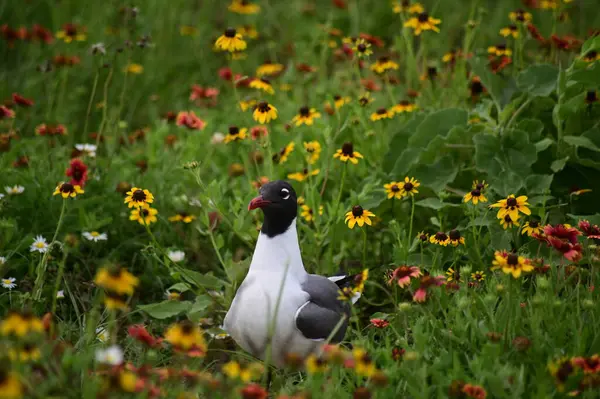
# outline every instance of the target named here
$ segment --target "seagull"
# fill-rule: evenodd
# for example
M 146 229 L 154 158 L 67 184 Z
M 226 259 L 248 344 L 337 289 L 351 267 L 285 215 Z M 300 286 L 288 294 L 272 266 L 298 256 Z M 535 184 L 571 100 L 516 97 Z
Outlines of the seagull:
M 279 180 L 262 185 L 259 191 L 260 195 L 249 202 L 248 210 L 261 209 L 264 214 L 264 220 L 246 277 L 238 289 L 224 320 L 223 327 L 241 348 L 260 359 L 278 367 L 284 366 L 287 356 L 293 355 L 305 358 L 312 354 L 319 354 L 324 344 L 328 342 L 338 343 L 342 341 L 345 335 L 350 315 L 350 304 L 338 299 L 340 286 L 352 280 L 353 276 L 334 276 L 329 278 L 307 273 L 303 265 L 296 228 L 297 210 L 297 196 L 292 186 L 287 181 Z M 353 304 L 358 298 L 358 294 L 351 299 Z

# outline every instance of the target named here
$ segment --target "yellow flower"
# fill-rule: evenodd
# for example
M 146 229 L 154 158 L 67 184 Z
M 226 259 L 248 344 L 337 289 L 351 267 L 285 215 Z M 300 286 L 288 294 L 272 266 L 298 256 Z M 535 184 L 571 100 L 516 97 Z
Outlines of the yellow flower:
M 86 41 L 87 37 L 84 31 L 83 32 L 84 28 L 80 28 L 73 24 L 65 24 L 63 27 L 64 29 L 58 31 L 55 36 L 58 39 L 62 40 L 66 43 L 71 43 L 73 40 L 78 41 Z
M 509 228 L 511 228 L 515 226 L 520 226 L 520 224 L 518 221 L 519 217 L 517 215 L 517 218 L 513 219 L 510 214 L 506 214 L 500 221 L 500 223 L 505 230 Z
M 0 398 L 5 399 L 19 399 L 23 397 L 23 393 L 24 389 L 19 377 L 16 373 L 10 372 L 0 368 Z
M 312 355 L 308 356 L 305 362 L 306 370 L 309 374 L 315 374 L 324 372 L 329 368 L 325 359 L 321 357 L 318 357 L 314 354 L 310 354 Z
M 349 228 L 353 229 L 356 224 L 361 228 L 364 224 L 371 225 L 373 224 L 370 218 L 375 216 L 373 213 L 367 210 L 363 209 L 360 205 L 355 205 L 357 206 L 353 206 L 352 210 L 347 212 L 345 215 L 345 223 L 347 223 Z
M 397 70 L 399 69 L 399 65 L 388 57 L 386 56 L 382 56 L 373 64 L 369 68 L 374 72 L 378 74 L 382 74 L 389 70 Z
M 122 391 L 131 393 L 135 392 L 138 386 L 138 378 L 135 373 L 127 370 L 120 370 L 118 376 L 118 386 Z
M 391 119 L 394 115 L 394 113 L 384 108 L 378 108 L 377 111 L 371 114 L 370 118 L 372 121 L 376 121 L 384 119 Z
M 230 126 L 228 130 L 228 134 L 225 137 L 223 142 L 228 143 L 239 140 L 243 140 L 247 138 L 247 128 L 239 128 L 236 126 Z
M 340 161 L 345 162 L 349 161 L 354 164 L 358 164 L 358 158 L 363 158 L 363 155 L 353 149 L 353 143 L 347 142 L 342 145 L 342 148 L 337 150 L 333 157 L 335 158 L 339 158 Z
M 532 19 L 532 14 L 523 10 L 519 9 L 520 10 L 514 11 L 509 13 L 509 17 L 512 22 L 518 22 L 523 23 L 530 22 Z
M 356 40 L 354 44 L 353 50 L 357 55 L 359 58 L 366 57 L 372 54 L 372 50 L 370 49 L 371 45 L 370 43 L 369 43 L 365 40 L 361 38 L 357 40 Z
M 404 23 L 404 27 L 412 28 L 416 36 L 420 35 L 422 31 L 433 30 L 431 31 L 439 32 L 437 25 L 441 23 L 441 20 L 434 18 L 430 16 L 425 12 L 421 12 L 417 17 L 413 17 Z
M 295 143 L 294 142 L 290 142 L 277 153 L 273 155 L 273 161 L 274 161 L 279 164 L 285 163 L 288 159 L 289 155 L 293 152 L 295 147 Z
M 260 101 L 262 102 L 258 103 L 254 110 L 253 115 L 254 120 L 262 124 L 268 123 L 272 120 L 277 119 L 277 110 L 275 107 L 264 101 Z
M 301 215 L 305 220 L 305 221 L 310 223 L 310 222 L 314 221 L 315 217 L 313 210 L 307 205 L 302 204 L 304 205 L 301 205 Z M 323 214 L 323 205 L 319 206 L 319 210 L 318 214 L 321 215 Z
M 474 180 L 472 184 L 472 189 L 476 189 L 481 191 L 482 192 L 486 189 L 488 188 L 489 184 L 486 183 L 485 180 L 482 180 L 482 182 L 479 182 L 478 180 Z
M 148 207 L 146 208 L 142 208 L 132 209 L 130 215 L 129 220 L 134 221 L 138 221 L 139 224 L 144 225 L 149 225 L 153 223 L 157 222 L 157 217 L 158 211 L 153 208 Z
M 122 295 L 133 295 L 134 289 L 139 283 L 139 279 L 123 268 L 115 268 L 111 270 L 107 268 L 102 268 L 97 273 L 93 282 L 98 286 L 106 290 Z
M 519 278 L 523 272 L 530 272 L 534 270 L 534 267 L 531 265 L 529 260 L 525 258 L 514 253 L 508 253 L 505 251 L 495 251 L 495 259 L 493 263 L 491 270 L 503 269 L 501 270 L 506 274 L 512 274 L 513 278 Z
M 354 348 L 352 353 L 354 360 L 354 368 L 357 375 L 362 376 L 369 378 L 377 371 L 375 364 L 365 350 L 358 348 Z
M 496 46 L 492 46 L 488 47 L 488 53 L 499 57 L 502 56 L 509 56 L 509 58 L 512 54 L 512 50 L 505 47 L 507 46 L 503 45 L 498 45 Z
M 397 104 L 392 107 L 390 111 L 394 113 L 394 114 L 408 112 L 408 113 L 412 112 L 417 109 L 417 105 L 406 100 L 402 100 Z
M 359 105 L 362 107 L 364 107 L 369 104 L 375 100 L 374 98 L 371 98 L 371 93 L 369 92 L 364 92 L 358 99 Z
M 61 195 L 64 200 L 70 197 L 73 198 L 80 194 L 83 194 L 84 192 L 79 185 L 73 185 L 69 183 L 62 183 L 58 185 L 52 195 Z
M 446 246 L 450 243 L 450 239 L 446 233 L 442 232 L 438 232 L 434 235 L 430 236 L 429 241 L 434 244 L 437 244 L 442 246 Z
M 253 99 L 246 99 L 248 100 L 243 100 L 239 102 L 239 105 L 242 111 L 246 111 L 247 109 L 254 108 L 257 103 L 257 101 Z
M 353 289 L 354 294 L 358 293 L 362 293 L 364 290 L 366 280 L 367 281 L 369 274 L 369 269 L 363 269 L 361 273 L 355 277 L 355 285 Z
M 411 14 L 419 14 L 425 11 L 424 7 L 420 3 L 416 3 L 410 4 L 410 0 L 403 0 L 399 1 L 395 1 L 393 4 L 393 13 L 400 13 L 407 12 Z
M 8 353 L 9 357 L 11 361 L 20 362 L 32 362 L 40 359 L 41 355 L 39 348 L 32 344 L 27 343 L 20 349 L 11 348 Z M 0 392 L 0 398 L 4 397 Z
M 446 276 L 446 281 L 449 282 L 455 281 L 458 282 L 462 282 L 461 276 L 459 270 L 454 270 L 453 268 L 449 268 L 446 272 L 447 278 Z
M 351 100 L 351 98 L 347 96 L 335 95 L 334 94 L 333 100 L 334 98 L 334 103 L 335 109 L 339 109 L 350 102 Z
M 130 63 L 125 67 L 124 72 L 134 74 L 139 74 L 143 73 L 144 68 L 142 65 L 135 63 Z
M 251 39 L 255 39 L 258 38 L 259 34 L 255 27 L 251 25 L 241 25 L 243 26 L 239 26 L 235 29 L 237 29 L 238 33 L 242 35 L 242 37 L 247 37 Z
M 182 212 L 168 218 L 169 221 L 173 222 L 177 222 L 181 221 L 184 223 L 188 224 L 192 222 L 192 221 L 196 219 L 196 215 L 191 215 L 184 212 Z
M 558 1 L 556 0 L 541 0 L 540 5 L 541 8 L 544 9 L 556 9 L 558 6 Z
M 188 320 L 171 325 L 165 333 L 165 340 L 173 345 L 177 350 L 185 352 L 196 349 L 202 352 L 206 352 L 206 344 L 204 338 L 200 329 Z
M 241 34 L 237 33 L 236 29 L 232 28 L 227 28 L 224 33 L 217 39 L 215 43 L 215 47 L 219 50 L 233 52 L 241 51 L 246 49 L 247 44 L 243 39 Z
M 402 195 L 400 186 L 401 184 L 394 181 L 384 185 L 384 188 L 386 192 L 388 200 L 393 198 L 397 199 L 401 199 Z
M 473 189 L 473 190 L 464 195 L 463 200 L 466 203 L 472 201 L 473 204 L 476 205 L 480 202 L 487 202 L 487 198 L 486 198 L 481 190 L 477 189 Z
M 522 228 L 522 233 L 520 234 L 526 234 L 531 237 L 535 234 L 540 234 L 543 232 L 543 228 L 540 225 L 538 220 L 534 220 L 532 219 L 524 224 Z
M 304 205 L 305 203 L 305 198 L 303 196 L 299 196 L 297 199 L 297 204 L 300 205 Z
M 306 168 L 302 170 L 304 171 L 288 174 L 287 178 L 301 182 L 305 180 L 309 177 L 312 176 L 317 176 L 321 169 L 317 169 L 310 171 Z
M 317 141 L 313 141 L 309 142 L 305 142 L 303 143 L 305 151 L 309 154 L 308 159 L 309 164 L 315 164 L 318 160 L 320 157 L 321 150 L 321 146 L 319 142 Z
M 527 196 L 522 196 L 516 197 L 512 194 L 505 199 L 501 200 L 494 204 L 490 205 L 490 208 L 501 208 L 498 210 L 497 217 L 498 219 L 502 219 L 508 214 L 513 221 L 516 221 L 518 218 L 519 212 L 529 215 L 532 213 L 528 207 Z
M 590 50 L 580 57 L 586 62 L 590 63 L 595 61 L 600 60 L 600 53 L 595 50 Z
M 518 38 L 519 36 L 519 30 L 517 26 L 515 25 L 510 25 L 510 26 L 502 28 L 499 32 L 501 36 L 506 37 L 511 36 L 514 38 Z
M 453 230 L 452 230 L 448 233 L 449 243 L 454 246 L 456 247 L 460 244 L 464 245 L 465 243 L 465 239 L 461 235 L 459 231 L 455 229 Z
M 277 63 L 272 63 L 268 62 L 258 67 L 256 71 L 256 75 L 259 77 L 268 76 L 273 76 L 278 74 L 282 72 L 284 68 L 284 65 Z
M 11 310 L 0 324 L 0 334 L 5 336 L 14 335 L 20 338 L 32 333 L 40 333 L 44 331 L 43 322 L 28 311 L 22 311 L 18 313 Z
M 149 208 L 150 204 L 154 202 L 154 198 L 153 194 L 146 189 L 136 188 L 138 187 L 134 187 L 126 193 L 126 197 L 124 203 L 128 204 L 128 208 L 137 207 Z
M 260 12 L 260 6 L 251 2 L 247 0 L 233 0 L 231 4 L 227 7 L 232 12 L 240 14 L 256 14 Z
M 250 82 L 249 87 L 264 91 L 269 94 L 274 94 L 274 90 L 271 84 L 268 79 L 262 78 L 260 79 L 254 79 Z
M 188 25 L 183 25 L 181 26 L 180 27 L 180 35 L 183 36 L 194 36 L 198 34 L 198 30 L 196 27 Z
M 311 108 L 304 106 L 299 109 L 299 113 L 292 119 L 292 124 L 293 122 L 296 126 L 300 126 L 303 124 L 309 126 L 313 125 L 314 119 L 321 118 L 321 113 L 317 112 L 315 108 Z
M 484 280 L 486 275 L 485 275 L 483 271 L 477 271 L 473 273 L 471 273 L 471 279 L 476 281 L 479 282 Z
M 228 361 L 222 368 L 223 373 L 229 378 L 234 379 L 239 378 L 243 382 L 247 383 L 260 377 L 264 371 L 264 367 L 258 363 L 253 363 L 245 367 L 241 367 L 237 362 L 233 361 Z
M 118 294 L 114 292 L 110 291 L 105 291 L 104 302 L 105 307 L 110 310 L 119 310 L 128 311 L 129 309 L 127 305 L 127 302 L 129 298 L 126 294 Z
M 420 185 L 419 181 L 417 180 L 413 177 L 409 178 L 410 177 L 406 176 L 403 183 L 400 184 L 401 188 L 401 195 L 404 196 L 413 195 L 419 192 L 417 189 Z
M 451 50 L 451 51 L 447 53 L 442 57 L 442 61 L 445 63 L 452 63 L 455 61 L 456 61 L 457 56 L 457 52 L 455 50 Z

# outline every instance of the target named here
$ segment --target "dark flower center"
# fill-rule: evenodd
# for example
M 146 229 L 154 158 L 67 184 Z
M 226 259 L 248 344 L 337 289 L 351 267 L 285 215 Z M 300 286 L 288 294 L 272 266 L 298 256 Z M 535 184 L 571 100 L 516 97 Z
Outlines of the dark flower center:
M 310 114 L 310 110 L 308 106 L 304 106 L 300 108 L 299 113 L 300 115 L 304 117 L 308 117 Z
M 597 56 L 597 52 L 594 50 L 593 50 L 586 53 L 585 58 L 587 60 L 594 60 Z
M 337 101 L 341 99 L 342 97 L 339 95 L 334 95 L 334 101 Z
M 238 135 L 239 133 L 239 128 L 235 126 L 231 126 L 230 128 L 229 126 L 229 134 L 232 135 Z
M 460 232 L 458 230 L 454 229 L 449 232 L 449 236 L 451 240 L 460 240 L 461 236 Z
M 486 186 L 482 183 L 477 183 L 476 185 L 476 189 L 480 191 L 484 189 L 485 187 Z
M 259 112 L 264 113 L 268 112 L 270 109 L 270 107 L 268 103 L 264 101 L 261 101 L 258 105 L 257 107 L 259 111 Z
M 320 357 L 315 360 L 316 365 L 320 367 L 326 365 L 326 361 L 322 358 Z
M 362 53 L 366 51 L 367 50 L 367 46 L 363 43 L 361 43 L 357 46 L 357 50 Z
M 525 14 L 524 10 L 520 9 L 516 11 L 516 19 L 521 22 L 525 21 Z
M 475 197 L 479 197 L 481 195 L 481 191 L 478 189 L 476 189 L 471 191 L 471 196 Z
M 236 35 L 236 30 L 233 28 L 227 28 L 225 31 L 224 35 L 229 38 L 234 38 Z
M 559 369 L 557 371 L 556 376 L 558 380 L 563 382 L 566 381 L 573 371 L 573 366 L 570 361 L 564 361 L 561 365 Z
M 513 24 L 514 25 L 510 25 L 509 28 L 510 31 L 514 31 L 513 32 L 518 30 L 517 26 Z
M 403 106 L 407 106 L 411 104 L 410 103 L 408 100 L 403 100 L 399 102 L 399 105 Z
M 387 110 L 384 108 L 379 108 L 376 112 L 378 113 L 376 114 L 383 115 L 387 113 Z
M 193 329 L 193 324 L 190 322 L 186 322 L 188 321 L 181 323 L 181 330 L 182 334 L 186 335 L 190 335 L 192 333 Z
M 8 379 L 8 374 L 6 370 L 0 369 L 0 386 L 3 386 L 4 384 Z
M 482 279 L 482 275 L 478 273 L 475 273 L 475 279 L 478 280 Z
M 448 236 L 443 232 L 439 232 L 435 234 L 435 239 L 438 241 L 444 241 L 448 239 Z
M 510 198 L 508 198 L 506 203 L 508 208 L 509 207 L 512 208 L 517 206 L 518 204 L 516 198 L 512 197 Z
M 502 44 L 498 45 L 497 44 L 496 49 L 499 50 L 504 51 L 506 49 L 506 45 Z
M 530 222 L 529 220 L 529 227 L 533 228 L 537 228 L 539 225 L 539 221 L 535 220 L 531 220 Z
M 518 255 L 512 253 L 508 255 L 507 259 L 507 263 L 512 266 L 514 266 L 518 265 Z
M 112 267 L 109 271 L 109 275 L 114 278 L 117 279 L 121 277 L 122 270 L 120 268 L 116 267 Z
M 271 85 L 269 80 L 265 78 L 261 78 L 260 81 L 265 84 L 270 85 Z
M 413 183 L 409 182 L 405 183 L 404 183 L 403 187 L 405 191 L 410 192 L 414 187 Z
M 437 75 L 437 71 L 435 67 L 428 67 L 427 72 L 429 77 L 435 77 Z
M 150 213 L 148 209 L 142 209 L 142 215 L 145 217 L 147 217 Z
M 474 94 L 480 94 L 482 91 L 483 93 L 483 86 L 480 81 L 473 81 L 471 85 L 471 92 Z
M 379 63 L 385 63 L 389 61 L 391 59 L 387 56 L 381 56 L 378 60 Z
M 303 169 L 303 173 L 304 175 L 308 175 L 309 172 L 308 169 L 304 168 L 306 169 Z
M 596 91 L 588 91 L 586 94 L 586 102 L 591 103 L 597 101 L 597 96 Z
M 399 192 L 400 190 L 399 186 L 396 184 L 395 184 L 391 186 L 391 191 L 394 192 Z
M 137 202 L 142 202 L 146 201 L 147 197 L 143 190 L 139 189 L 132 194 L 132 199 Z
M 425 13 L 420 13 L 418 16 L 418 21 L 422 23 L 427 22 L 429 20 L 429 16 L 428 13 L 424 12 Z
M 363 209 L 361 206 L 357 205 L 355 206 L 353 206 L 352 211 L 353 216 L 355 217 L 359 217 L 363 215 Z
M 505 215 L 504 219 L 505 223 L 509 224 L 513 223 L 513 221 L 510 216 L 511 215 L 506 214 L 508 215 Z
M 60 189 L 61 192 L 66 193 L 71 193 L 74 191 L 74 187 L 72 184 L 68 183 L 63 183 Z
M 426 234 L 421 234 L 419 237 L 420 240 L 423 241 L 427 241 L 428 238 Z
M 353 144 L 349 142 L 347 142 L 343 144 L 341 149 L 343 154 L 347 156 L 353 157 L 353 152 L 354 154 L 353 148 Z
M 313 214 L 313 210 L 310 208 L 309 207 L 308 212 L 311 216 Z
M 79 181 L 83 178 L 84 171 L 82 169 L 78 168 L 73 168 L 72 175 L 73 179 Z

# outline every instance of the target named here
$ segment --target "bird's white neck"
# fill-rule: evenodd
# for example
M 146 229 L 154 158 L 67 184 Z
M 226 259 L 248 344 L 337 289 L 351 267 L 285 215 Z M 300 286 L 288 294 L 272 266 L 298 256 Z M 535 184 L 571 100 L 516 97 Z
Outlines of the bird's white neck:
M 296 219 L 294 219 L 289 227 L 284 233 L 271 237 L 261 232 L 258 239 L 252 259 L 249 272 L 261 271 L 262 272 L 283 272 L 287 269 L 288 276 L 292 276 L 300 279 L 306 275 L 301 256 L 296 227 Z

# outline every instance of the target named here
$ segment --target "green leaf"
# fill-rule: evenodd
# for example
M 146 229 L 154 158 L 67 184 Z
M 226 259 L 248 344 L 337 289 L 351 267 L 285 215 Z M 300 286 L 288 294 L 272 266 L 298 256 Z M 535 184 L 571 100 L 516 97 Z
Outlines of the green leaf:
M 192 303 L 188 301 L 180 301 L 168 300 L 158 303 L 151 304 L 145 305 L 138 305 L 138 309 L 139 309 L 147 313 L 152 317 L 156 319 L 164 319 L 172 317 L 184 312 L 188 311 L 191 307 Z
M 516 127 L 517 129 L 528 133 L 530 141 L 535 141 L 540 139 L 542 135 L 544 129 L 544 125 L 540 120 L 536 119 L 523 119 L 518 123 Z
M 544 194 L 550 190 L 550 187 L 554 177 L 554 175 L 530 175 L 526 180 L 525 184 L 529 195 L 534 194 Z
M 549 147 L 554 143 L 554 140 L 553 140 L 549 138 L 545 138 L 535 143 L 536 152 L 538 153 L 541 152 L 545 150 Z
M 475 164 L 477 169 L 488 173 L 493 176 L 499 176 L 503 170 L 502 162 L 498 154 L 501 148 L 501 144 L 500 140 L 497 136 L 487 133 L 479 133 L 473 137 L 473 141 L 475 144 Z
M 590 66 L 586 63 L 584 68 L 572 70 L 569 75 L 569 81 L 568 85 L 577 83 L 585 85 L 587 87 L 592 87 L 600 85 L 600 62 L 595 62 Z
M 567 162 L 569 159 L 569 157 L 566 157 L 562 159 L 558 159 L 554 161 L 553 161 L 550 167 L 551 170 L 556 173 L 560 171 L 565 167 Z
M 179 282 L 169 287 L 168 290 L 173 290 L 182 293 L 190 290 L 190 288 L 188 284 L 181 282 Z
M 581 55 L 584 55 L 591 51 L 595 51 L 600 52 L 600 36 L 595 36 L 590 38 L 583 43 L 581 51 Z
M 383 165 L 383 170 L 389 173 L 392 171 L 397 162 L 399 156 L 406 148 L 408 144 L 408 140 L 412 134 L 413 135 L 417 128 L 425 118 L 425 115 L 421 114 L 416 114 L 394 135 L 388 147 L 389 148 L 384 158 Z
M 196 315 L 196 317 L 199 313 L 203 313 L 213 302 L 213 301 L 209 296 L 205 295 L 201 295 L 196 297 L 195 301 L 191 307 L 188 311 L 189 316 L 190 315 Z
M 440 199 L 432 197 L 433 198 L 427 198 L 422 200 L 415 203 L 415 205 L 423 207 L 430 208 L 435 210 L 439 210 L 445 207 L 454 207 L 458 206 L 457 204 L 445 203 L 440 200 Z
M 467 125 L 468 113 L 464 110 L 456 108 L 450 108 L 434 112 L 428 115 L 418 127 L 415 134 L 414 134 L 409 138 L 408 143 L 410 147 L 427 147 L 430 142 L 437 136 L 444 136 L 454 127 L 458 125 Z
M 481 82 L 493 99 L 495 103 L 501 104 L 502 95 L 506 84 L 500 76 L 492 72 L 488 65 L 488 61 L 486 59 L 478 57 L 473 57 L 470 61 L 471 66 L 474 73 L 476 75 L 480 78 Z
M 420 165 L 415 168 L 413 175 L 425 186 L 430 187 L 433 191 L 438 192 L 442 190 L 455 179 L 458 172 L 458 166 L 454 164 L 453 158 L 448 155 L 442 158 L 436 163 L 428 165 Z
M 594 144 L 591 140 L 586 137 L 580 136 L 566 136 L 562 138 L 565 142 L 576 147 L 580 147 L 588 149 L 593 151 L 600 152 L 600 148 Z
M 197 287 L 204 287 L 205 289 L 218 290 L 222 288 L 226 283 L 226 282 L 216 277 L 210 273 L 204 274 L 194 271 L 187 269 L 180 269 L 181 276 L 187 281 Z
M 421 150 L 414 148 L 406 148 L 397 159 L 392 171 L 392 175 L 400 177 L 405 176 L 419 158 L 421 154 Z
M 548 64 L 537 64 L 529 67 L 518 75 L 517 80 L 517 88 L 534 96 L 545 97 L 549 96 L 556 88 L 559 70 L 556 66 Z

